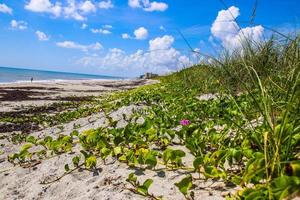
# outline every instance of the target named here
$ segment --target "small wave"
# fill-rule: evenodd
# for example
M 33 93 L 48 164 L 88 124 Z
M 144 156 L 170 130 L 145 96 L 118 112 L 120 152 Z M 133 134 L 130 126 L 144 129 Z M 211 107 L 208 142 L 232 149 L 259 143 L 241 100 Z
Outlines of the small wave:
M 19 84 L 36 83 L 47 83 L 64 82 L 73 82 L 90 81 L 113 81 L 128 80 L 132 80 L 130 79 L 120 78 L 108 79 L 102 78 L 104 79 L 58 79 L 40 80 L 35 80 L 31 82 L 30 80 L 20 80 L 9 82 L 0 82 L 0 85 Z

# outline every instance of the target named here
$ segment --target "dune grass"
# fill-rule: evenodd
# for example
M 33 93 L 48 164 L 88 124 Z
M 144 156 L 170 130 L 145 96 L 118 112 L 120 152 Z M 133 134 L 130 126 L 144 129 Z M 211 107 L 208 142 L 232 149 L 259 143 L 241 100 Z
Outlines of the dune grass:
M 242 47 L 235 51 L 224 54 L 209 64 L 204 66 L 195 66 L 165 78 L 167 81 L 174 81 L 174 79 L 179 79 L 183 81 L 186 87 L 192 88 L 196 87 L 203 91 L 210 92 L 215 92 L 215 86 L 219 92 L 224 92 L 231 95 L 231 97 L 235 102 L 235 95 L 241 93 L 246 94 L 246 101 L 251 103 L 251 110 L 262 116 L 262 122 L 263 126 L 258 131 L 254 126 L 250 137 L 255 137 L 255 144 L 260 147 L 262 167 L 263 170 L 260 182 L 263 180 L 265 186 L 259 186 L 254 189 L 248 189 L 243 195 L 253 198 L 260 195 L 259 194 L 263 189 L 266 195 L 265 198 L 272 199 L 282 198 L 290 193 L 290 189 L 296 184 L 299 188 L 300 150 L 299 144 L 300 117 L 300 34 L 294 38 L 283 41 L 273 38 L 265 42 L 253 45 L 250 41 L 245 41 Z M 251 115 L 239 108 L 239 111 L 246 121 L 251 122 Z M 276 194 L 272 190 L 279 191 L 281 186 L 285 190 Z M 238 127 L 245 133 L 244 127 Z M 296 175 L 294 180 L 291 175 Z

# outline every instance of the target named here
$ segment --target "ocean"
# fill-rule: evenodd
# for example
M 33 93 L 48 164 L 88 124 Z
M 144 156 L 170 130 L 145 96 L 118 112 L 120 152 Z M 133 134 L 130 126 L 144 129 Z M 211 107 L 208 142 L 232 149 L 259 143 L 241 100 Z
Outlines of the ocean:
M 0 67 L 0 83 L 4 83 L 23 82 L 30 82 L 32 77 L 34 82 L 35 81 L 46 81 L 73 80 L 83 80 L 104 79 L 121 79 L 123 78 L 117 77 L 107 76 L 97 75 L 83 74 L 77 73 L 59 72 L 51 71 L 47 71 L 28 69 L 12 68 L 4 67 Z

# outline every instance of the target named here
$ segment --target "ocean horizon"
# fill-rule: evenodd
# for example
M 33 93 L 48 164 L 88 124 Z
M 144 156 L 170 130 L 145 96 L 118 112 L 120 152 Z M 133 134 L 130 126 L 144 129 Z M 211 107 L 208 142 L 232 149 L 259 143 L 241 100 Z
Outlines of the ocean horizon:
M 126 78 L 110 76 L 102 75 L 85 74 L 79 73 L 66 72 L 50 71 L 43 70 L 27 69 L 23 68 L 5 67 L 0 66 L 0 83 L 5 83 L 26 82 L 30 82 L 32 77 L 33 81 L 50 81 L 71 80 L 85 80 L 102 79 L 113 80 L 124 79 Z

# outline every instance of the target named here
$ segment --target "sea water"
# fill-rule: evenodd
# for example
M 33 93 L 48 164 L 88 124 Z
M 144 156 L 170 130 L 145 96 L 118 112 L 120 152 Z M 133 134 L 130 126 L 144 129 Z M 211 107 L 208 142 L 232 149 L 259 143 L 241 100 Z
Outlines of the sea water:
M 12 68 L 4 67 L 0 67 L 0 83 L 26 82 L 31 81 L 31 77 L 34 81 L 49 81 L 70 80 L 81 80 L 102 79 L 123 79 L 119 77 L 117 77 L 98 75 L 83 74 L 75 73 L 64 72 L 48 71 L 36 70 L 30 69 Z

